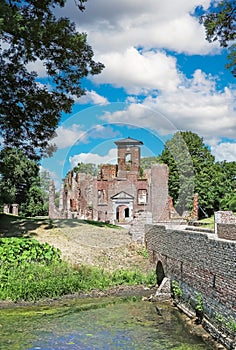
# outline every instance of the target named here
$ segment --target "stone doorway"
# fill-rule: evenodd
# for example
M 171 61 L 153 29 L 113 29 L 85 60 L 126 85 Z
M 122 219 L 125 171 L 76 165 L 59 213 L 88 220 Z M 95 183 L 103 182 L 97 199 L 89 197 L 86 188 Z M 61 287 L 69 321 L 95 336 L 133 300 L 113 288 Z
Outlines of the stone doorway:
M 112 197 L 114 218 L 115 222 L 122 223 L 129 222 L 133 220 L 133 205 L 134 197 L 130 195 L 125 192 L 121 192 L 116 195 Z
M 124 222 L 129 221 L 131 220 L 130 215 L 130 211 L 129 207 L 124 205 L 121 205 L 116 208 L 116 218 L 117 222 Z

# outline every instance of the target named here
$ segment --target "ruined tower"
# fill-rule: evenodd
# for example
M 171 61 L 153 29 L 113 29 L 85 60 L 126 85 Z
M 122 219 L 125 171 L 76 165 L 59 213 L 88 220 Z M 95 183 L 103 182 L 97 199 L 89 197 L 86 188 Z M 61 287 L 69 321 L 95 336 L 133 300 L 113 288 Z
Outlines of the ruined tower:
M 118 170 L 117 177 L 120 178 L 127 178 L 127 171 L 131 174 L 139 175 L 140 167 L 140 145 L 143 145 L 143 142 L 129 137 L 128 138 L 120 140 L 115 142 L 118 148 Z

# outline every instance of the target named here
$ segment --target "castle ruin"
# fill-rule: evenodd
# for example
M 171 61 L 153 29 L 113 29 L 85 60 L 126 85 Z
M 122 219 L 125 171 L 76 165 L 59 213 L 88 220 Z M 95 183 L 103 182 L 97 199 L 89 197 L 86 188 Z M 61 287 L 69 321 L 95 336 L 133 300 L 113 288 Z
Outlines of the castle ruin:
M 93 176 L 90 174 L 69 172 L 65 179 L 60 191 L 59 208 L 55 206 L 54 196 L 55 190 L 52 182 L 50 188 L 49 213 L 50 218 L 70 218 L 87 219 L 108 222 L 114 224 L 130 224 L 141 215 L 146 220 L 148 217 L 148 223 L 153 223 L 170 221 L 171 217 L 176 214 L 171 201 L 168 195 L 168 167 L 164 164 L 155 164 L 149 169 L 142 172 L 140 168 L 140 149 L 144 142 L 129 137 L 115 142 L 117 149 L 117 165 L 107 164 L 102 166 L 98 176 Z

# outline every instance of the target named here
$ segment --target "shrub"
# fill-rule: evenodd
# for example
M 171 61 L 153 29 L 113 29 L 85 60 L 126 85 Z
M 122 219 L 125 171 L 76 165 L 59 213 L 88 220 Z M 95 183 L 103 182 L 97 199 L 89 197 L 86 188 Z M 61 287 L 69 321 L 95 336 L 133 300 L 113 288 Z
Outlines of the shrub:
M 61 252 L 57 249 L 51 246 L 47 243 L 41 244 L 35 239 L 21 238 L 17 238 L 13 237 L 11 238 L 0 238 L 0 264 L 11 263 L 18 264 L 22 262 L 42 262 L 49 263 L 53 261 L 59 261 L 61 256 Z

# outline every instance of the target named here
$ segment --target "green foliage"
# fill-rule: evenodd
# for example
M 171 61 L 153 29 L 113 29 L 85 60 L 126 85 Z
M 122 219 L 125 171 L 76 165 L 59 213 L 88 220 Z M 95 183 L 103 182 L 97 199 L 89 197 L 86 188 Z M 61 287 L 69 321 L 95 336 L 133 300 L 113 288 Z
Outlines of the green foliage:
M 41 244 L 35 239 L 21 238 L 17 238 L 13 237 L 11 238 L 0 238 L 0 265 L 9 264 L 19 264 L 23 262 L 26 263 L 36 262 L 41 263 L 49 263 L 53 261 L 60 261 L 60 251 L 57 249 L 51 246 L 47 243 Z
M 119 270 L 112 273 L 108 273 L 103 270 L 86 266 L 80 266 L 77 270 L 73 268 L 67 263 L 55 261 L 49 264 L 30 264 L 22 263 L 16 266 L 11 265 L 7 268 L 0 266 L 0 300 L 10 299 L 14 301 L 23 300 L 37 300 L 48 297 L 51 298 L 78 292 L 84 292 L 96 289 L 103 290 L 113 286 L 126 285 L 135 285 L 140 284 L 149 285 L 153 285 L 155 280 L 155 272 L 144 275 L 138 271 L 134 272 L 123 270 Z
M 21 204 L 20 209 L 20 214 L 28 217 L 43 216 L 48 215 L 48 203 L 43 201 L 43 191 L 41 187 L 38 186 L 40 185 L 36 183 L 32 183 L 26 197 L 26 202 Z
M 93 289 L 103 290 L 113 286 L 124 285 L 136 285 L 138 284 L 151 285 L 155 284 L 155 274 L 154 270 L 145 275 L 138 271 L 118 270 L 114 272 L 106 272 L 101 269 L 80 265 L 77 269 L 60 259 L 60 251 L 46 243 L 42 244 L 33 239 L 21 238 L 0 238 L 0 300 L 10 299 L 14 301 L 23 300 L 37 300 L 48 297 L 52 298 L 77 292 L 89 291 Z
M 27 158 L 22 150 L 15 148 L 5 148 L 0 153 L 0 172 L 1 176 L 0 181 L 0 202 L 9 204 L 16 203 L 20 205 L 20 215 L 31 216 L 47 215 L 48 211 L 47 208 L 47 204 L 44 200 L 45 195 L 41 187 L 39 175 L 39 167 L 38 163 Z
M 131 285 L 144 284 L 150 286 L 150 285 L 154 285 L 156 281 L 156 276 L 154 270 L 145 275 L 138 271 L 116 270 L 118 271 L 113 272 L 111 276 L 112 285 Z
M 178 281 L 174 280 L 171 283 L 171 287 L 173 292 L 174 298 L 178 298 L 176 299 L 182 298 L 183 294 L 182 290 L 181 289 Z
M 40 180 L 40 185 L 42 196 L 43 202 L 47 212 L 48 214 L 49 196 L 49 189 L 51 178 L 49 171 L 45 170 L 41 170 L 39 174 Z M 59 196 L 58 190 L 55 194 L 57 196 L 57 200 Z
M 230 63 L 225 67 L 232 69 L 232 73 L 236 78 L 236 46 L 234 42 L 236 37 L 236 27 L 235 23 L 236 11 L 236 2 L 231 0 L 225 0 L 219 2 L 215 7 L 210 9 L 200 18 L 200 22 L 204 25 L 206 33 L 206 39 L 210 42 L 218 41 L 222 47 L 230 47 L 228 58 Z
M 215 219 L 214 220 L 214 215 L 212 216 L 207 218 L 201 219 L 198 221 L 200 225 L 201 225 L 205 228 L 214 229 Z
M 137 247 L 136 250 L 137 254 L 138 254 L 145 258 L 146 259 L 150 258 L 149 257 L 149 254 L 147 249 L 143 246 L 139 247 Z
M 3 48 L 1 52 L 0 67 L 1 74 L 0 87 L 0 135 L 3 139 L 4 146 L 21 148 L 30 159 L 37 159 L 45 154 L 49 154 L 55 149 L 49 140 L 55 136 L 54 133 L 60 119 L 62 112 L 70 112 L 75 99 L 86 93 L 81 86 L 82 78 L 100 73 L 103 68 L 103 64 L 94 62 L 92 49 L 87 43 L 86 34 L 77 32 L 76 25 L 67 18 L 54 16 L 56 6 L 64 7 L 67 0 L 46 0 L 36 1 L 30 0 L 22 1 L 10 0 L 12 1 L 3 0 L 0 4 L 0 36 Z M 46 77 L 45 84 L 38 84 L 36 72 L 30 70 L 29 64 L 43 62 Z M 81 11 L 85 0 L 75 1 Z
M 142 169 L 147 169 L 151 168 L 151 165 L 154 164 L 158 163 L 158 158 L 156 157 L 144 157 L 140 159 L 140 165 Z
M 235 176 L 236 170 L 236 162 L 228 162 L 224 161 L 215 163 L 213 175 L 215 199 L 217 206 L 216 208 L 222 210 L 232 210 L 230 204 L 234 199 L 236 194 L 236 180 Z
M 217 314 L 215 318 L 218 324 L 219 323 L 222 328 L 226 328 L 229 331 L 234 334 L 236 334 L 236 323 L 235 319 L 232 318 L 234 317 L 229 317 L 231 318 L 227 319 L 223 316 L 221 314 Z
M 231 332 L 236 333 L 236 323 L 235 318 L 234 320 L 231 316 L 230 319 L 225 323 L 227 330 L 228 328 Z
M 98 166 L 95 164 L 91 163 L 87 163 L 79 162 L 77 166 L 73 168 L 73 172 L 79 173 L 83 173 L 90 174 L 93 176 L 96 176 L 98 173 Z
M 195 309 L 199 311 L 203 311 L 204 310 L 203 305 L 203 301 L 201 293 L 197 293 L 196 296 L 196 302 Z
M 236 195 L 234 195 L 234 197 L 230 200 L 228 206 L 229 204 L 229 210 L 234 211 L 232 212 L 236 212 Z
M 193 194 L 198 192 L 200 209 L 199 216 L 211 216 L 213 212 L 222 209 L 229 209 L 229 203 L 235 194 L 236 188 L 236 181 L 235 177 L 236 167 L 236 162 L 216 162 L 210 151 L 203 141 L 197 134 L 188 131 L 186 132 L 177 132 L 172 139 L 167 141 L 164 149 L 159 158 L 161 162 L 167 163 L 169 170 L 169 193 L 172 198 L 177 211 L 182 214 L 184 210 L 189 210 L 192 208 Z
M 39 168 L 37 163 L 28 159 L 24 154 L 24 152 L 16 148 L 6 148 L 0 151 L 0 172 L 1 176 L 0 183 L 0 191 L 1 201 L 5 203 L 20 203 L 24 202 L 28 191 L 32 183 L 38 175 Z
M 205 191 L 209 186 L 209 182 L 211 179 L 211 167 L 214 163 L 214 159 L 209 150 L 204 144 L 202 139 L 196 134 L 189 131 L 177 132 L 171 139 L 166 142 L 164 149 L 159 159 L 168 165 L 170 174 L 169 179 L 169 192 L 179 213 L 181 214 L 186 210 L 190 210 L 192 207 L 193 194 L 197 192 L 200 198 L 200 203 L 205 209 L 208 195 Z

